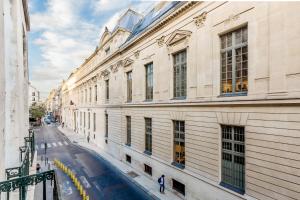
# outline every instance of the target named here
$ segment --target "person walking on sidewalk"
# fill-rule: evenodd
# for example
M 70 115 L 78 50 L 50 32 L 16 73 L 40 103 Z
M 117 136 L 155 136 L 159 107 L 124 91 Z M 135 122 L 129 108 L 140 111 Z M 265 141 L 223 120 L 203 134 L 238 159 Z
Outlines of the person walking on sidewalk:
M 163 176 L 159 177 L 158 182 L 160 186 L 160 193 L 164 193 L 165 185 L 165 178 L 164 180 L 165 175 L 161 175 Z
M 88 135 L 87 137 L 87 141 L 89 144 L 90 139 L 90 135 Z

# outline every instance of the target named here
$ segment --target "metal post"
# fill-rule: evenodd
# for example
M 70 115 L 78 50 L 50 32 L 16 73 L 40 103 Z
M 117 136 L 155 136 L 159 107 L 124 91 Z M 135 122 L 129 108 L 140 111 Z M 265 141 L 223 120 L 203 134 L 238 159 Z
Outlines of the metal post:
M 46 200 L 46 179 L 44 179 L 43 182 L 43 200 Z

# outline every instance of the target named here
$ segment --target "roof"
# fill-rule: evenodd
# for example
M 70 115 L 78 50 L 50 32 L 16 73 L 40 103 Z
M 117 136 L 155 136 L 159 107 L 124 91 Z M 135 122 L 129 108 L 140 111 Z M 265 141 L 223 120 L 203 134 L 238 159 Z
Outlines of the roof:
M 173 1 L 171 2 L 161 2 L 155 5 L 153 9 L 151 9 L 149 13 L 147 13 L 143 19 L 136 25 L 132 31 L 132 34 L 130 35 L 125 43 L 126 43 L 130 40 L 149 28 L 150 28 L 152 24 L 155 24 L 159 19 L 163 18 L 167 14 L 181 5 L 186 2 L 177 1 Z
M 134 27 L 143 17 L 142 15 L 136 12 L 131 9 L 129 9 L 121 16 L 112 32 L 114 32 L 119 28 L 123 28 L 129 31 L 129 32 L 133 32 L 132 31 Z

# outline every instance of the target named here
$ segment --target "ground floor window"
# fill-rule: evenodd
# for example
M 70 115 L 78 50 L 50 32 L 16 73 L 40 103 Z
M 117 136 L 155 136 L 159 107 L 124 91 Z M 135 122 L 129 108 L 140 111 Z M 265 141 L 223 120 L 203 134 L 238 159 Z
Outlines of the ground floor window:
M 126 161 L 129 163 L 131 163 L 131 156 L 130 156 L 126 154 Z
M 152 167 L 151 167 L 148 165 L 144 164 L 145 169 L 144 170 L 146 173 L 152 176 Z
M 221 185 L 240 193 L 244 193 L 245 187 L 245 134 L 244 127 L 222 125 L 221 130 L 222 128 L 222 180 Z
M 181 194 L 185 196 L 185 185 L 182 183 L 174 179 L 172 179 L 172 188 Z

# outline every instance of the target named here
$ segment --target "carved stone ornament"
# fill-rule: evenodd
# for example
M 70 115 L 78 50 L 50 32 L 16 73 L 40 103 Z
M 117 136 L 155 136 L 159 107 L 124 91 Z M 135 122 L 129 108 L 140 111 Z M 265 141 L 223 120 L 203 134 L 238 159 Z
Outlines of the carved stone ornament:
M 196 26 L 199 28 L 203 27 L 204 25 L 205 19 L 206 21 L 207 12 L 206 11 L 197 16 L 193 18 Z
M 225 21 L 224 19 L 224 23 L 225 25 L 234 22 L 232 21 L 237 21 L 235 20 L 239 19 L 239 15 L 230 15 Z
M 106 68 L 105 70 L 101 72 L 101 76 L 103 77 L 107 77 L 110 73 Z
M 126 58 L 123 63 L 123 67 L 126 67 L 132 64 L 133 62 L 133 60 L 129 58 Z
M 114 73 L 116 73 L 118 71 L 118 67 L 117 64 L 114 64 L 110 66 L 110 70 Z
M 159 47 L 162 47 L 164 44 L 165 36 L 160 37 L 158 40 L 157 38 L 157 43 Z
M 173 45 L 178 42 L 182 40 L 186 40 L 191 34 L 192 33 L 191 31 L 183 30 L 177 30 L 175 31 L 174 31 L 166 42 L 167 46 L 169 46 Z
M 134 52 L 134 55 L 136 59 L 138 59 L 140 54 L 140 50 L 138 50 Z

